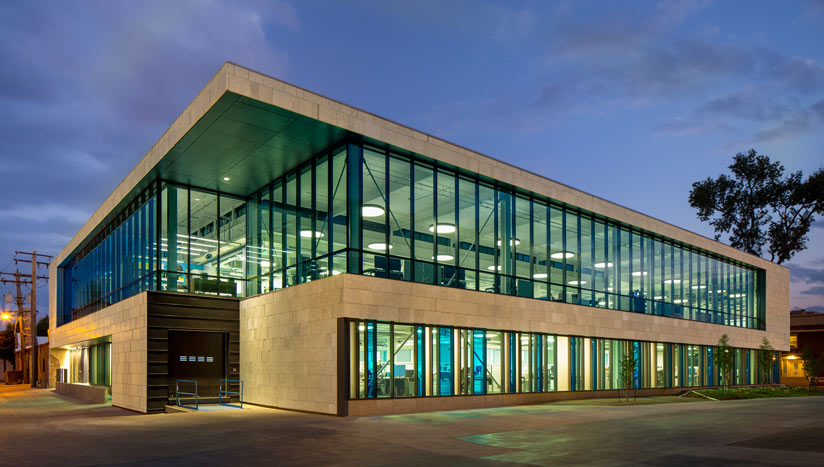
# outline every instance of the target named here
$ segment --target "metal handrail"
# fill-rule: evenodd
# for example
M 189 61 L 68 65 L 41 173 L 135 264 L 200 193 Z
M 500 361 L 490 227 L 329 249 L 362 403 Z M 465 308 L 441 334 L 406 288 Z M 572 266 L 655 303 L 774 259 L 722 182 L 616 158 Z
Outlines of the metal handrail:
M 219 382 L 219 389 L 218 394 L 219 398 L 218 403 L 220 405 L 232 407 L 237 407 L 237 405 L 229 403 L 223 403 L 222 398 L 225 394 L 226 396 L 237 395 L 239 398 L 239 406 L 242 410 L 243 406 L 243 380 L 221 379 Z M 229 383 L 240 383 L 240 391 L 228 391 Z M 227 389 L 224 391 L 224 384 Z
M 195 401 L 195 405 L 193 410 L 199 410 L 199 400 L 197 392 L 197 380 L 176 380 L 176 398 L 177 406 L 192 409 L 192 406 L 182 405 L 180 402 L 180 395 L 189 396 L 193 396 Z M 195 389 L 195 393 L 187 392 L 183 392 L 179 390 L 180 383 L 194 383 Z

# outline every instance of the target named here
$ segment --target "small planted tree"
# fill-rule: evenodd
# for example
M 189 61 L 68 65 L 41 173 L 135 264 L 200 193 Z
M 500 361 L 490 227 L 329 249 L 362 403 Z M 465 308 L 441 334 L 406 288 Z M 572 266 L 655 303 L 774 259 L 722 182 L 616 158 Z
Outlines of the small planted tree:
M 622 382 L 627 391 L 627 402 L 629 402 L 629 396 L 630 390 L 634 389 L 635 385 L 634 382 L 635 368 L 637 363 L 631 347 L 626 351 L 625 351 L 621 361 L 621 369 L 620 373 Z M 619 403 L 620 401 L 620 389 L 619 391 Z
M 774 349 L 771 345 L 768 339 L 764 336 L 757 355 L 758 361 L 758 367 L 761 373 L 761 382 L 766 381 L 772 384 L 771 372 L 774 362 Z
M 803 349 L 801 359 L 803 363 L 804 372 L 809 384 L 809 390 L 812 391 L 816 385 L 816 378 L 818 374 L 822 369 L 822 361 L 815 358 L 815 353 L 806 344 Z
M 734 349 L 729 344 L 727 335 L 723 334 L 719 340 L 713 355 L 714 363 L 718 369 L 721 377 L 721 384 L 722 388 L 725 393 L 727 388 L 735 361 Z

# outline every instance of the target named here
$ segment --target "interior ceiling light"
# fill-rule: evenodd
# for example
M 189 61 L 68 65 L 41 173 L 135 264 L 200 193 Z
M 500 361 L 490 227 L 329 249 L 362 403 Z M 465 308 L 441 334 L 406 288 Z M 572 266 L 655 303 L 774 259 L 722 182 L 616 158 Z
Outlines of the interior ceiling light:
M 497 266 L 491 265 L 486 268 L 490 271 L 499 271 L 501 270 L 501 266 L 499 265 Z
M 535 273 L 534 275 L 533 273 L 533 278 L 538 279 L 545 279 L 548 277 L 547 273 Z
M 436 224 L 430 225 L 428 230 L 431 232 L 437 231 L 438 234 L 450 234 L 456 232 L 456 225 L 449 223 L 440 223 Z
M 366 204 L 362 206 L 362 217 L 377 217 L 381 216 L 385 214 L 385 210 L 382 206 L 373 204 Z
M 516 246 L 520 244 L 521 243 L 519 239 L 518 238 L 514 238 L 510 240 L 510 245 L 512 246 Z M 502 244 L 501 240 L 498 240 L 497 243 L 498 246 L 501 246 Z
M 638 277 L 644 275 L 642 276 L 647 276 L 649 272 L 645 271 L 634 271 L 636 272 L 632 272 L 632 276 Z
M 549 256 L 554 259 L 567 259 L 571 258 L 575 256 L 574 253 L 568 252 L 558 252 L 550 254 L 552 255 Z
M 437 261 L 442 262 L 446 262 L 454 260 L 454 258 L 452 255 L 444 254 L 439 254 L 441 255 L 437 255 L 437 257 L 433 257 L 433 259 L 437 259 Z
M 680 284 L 682 280 L 678 279 L 669 279 L 664 281 L 664 284 Z
M 381 251 L 385 251 L 387 250 L 387 244 L 382 242 L 375 242 L 367 245 L 368 248 L 374 250 Z M 388 245 L 388 249 L 391 250 L 392 246 L 392 244 Z
M 223 177 L 224 182 L 225 181 L 229 181 L 231 179 L 228 177 Z
M 570 285 L 584 285 L 588 282 L 584 281 L 578 281 L 574 280 L 567 283 Z
M 310 230 L 301 230 L 299 234 L 300 234 L 301 237 L 306 238 L 312 238 L 314 235 L 314 238 L 320 238 L 324 237 L 324 233 L 319 231 L 314 231 L 314 233 Z
M 691 288 L 691 289 L 696 290 L 700 288 L 700 289 L 704 289 L 708 288 L 704 285 L 699 286 L 697 285 L 693 285 Z
M 595 263 L 594 266 L 595 268 L 599 268 L 603 269 L 604 268 L 613 267 L 613 263 L 611 262 L 598 262 L 600 263 Z

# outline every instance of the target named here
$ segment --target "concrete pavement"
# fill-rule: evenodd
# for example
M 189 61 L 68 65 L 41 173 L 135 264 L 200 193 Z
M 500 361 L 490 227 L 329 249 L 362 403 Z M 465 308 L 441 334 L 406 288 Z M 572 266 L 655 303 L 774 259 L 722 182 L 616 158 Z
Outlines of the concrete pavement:
M 816 397 L 616 406 L 594 400 L 514 407 L 374 417 L 341 418 L 254 407 L 247 409 L 147 416 L 104 405 L 91 405 L 44 390 L 4 385 L 0 387 L 1 465 L 206 465 L 513 465 L 518 464 L 563 465 L 824 465 L 824 433 L 824 397 Z

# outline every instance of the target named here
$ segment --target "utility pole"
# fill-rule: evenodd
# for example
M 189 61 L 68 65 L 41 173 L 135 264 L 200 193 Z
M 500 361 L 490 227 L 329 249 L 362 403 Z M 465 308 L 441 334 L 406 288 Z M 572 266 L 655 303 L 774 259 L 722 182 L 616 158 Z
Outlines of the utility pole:
M 39 256 L 51 260 L 52 256 L 48 255 L 38 254 L 35 249 L 33 252 L 25 252 L 15 251 L 15 255 L 30 255 L 32 259 L 30 260 L 19 259 L 15 257 L 15 265 L 19 262 L 30 262 L 32 265 L 32 269 L 30 282 L 31 286 L 31 295 L 29 315 L 30 319 L 31 351 L 30 356 L 30 375 L 31 387 L 37 387 L 37 345 L 36 330 L 37 324 L 36 313 L 37 279 L 48 279 L 48 277 L 37 276 L 37 264 L 49 266 L 50 261 L 41 262 L 37 260 Z
M 19 323 L 20 331 L 21 361 L 22 366 L 23 354 L 25 347 L 25 334 L 23 306 L 23 299 L 21 291 L 21 285 L 30 282 L 20 279 L 25 276 L 20 273 L 18 268 L 14 273 L 0 272 L 0 283 L 6 284 L 10 283 L 14 283 L 16 287 L 16 292 L 17 318 L 16 322 Z M 15 280 L 5 279 L 2 276 L 11 276 Z M 16 370 L 16 358 L 13 364 Z
M 17 320 L 20 327 L 21 368 L 21 372 L 23 369 L 23 363 L 24 357 L 25 343 L 23 319 L 22 305 L 23 299 L 21 293 L 20 272 L 19 274 L 19 269 L 15 271 L 16 299 L 17 308 L 18 312 Z

